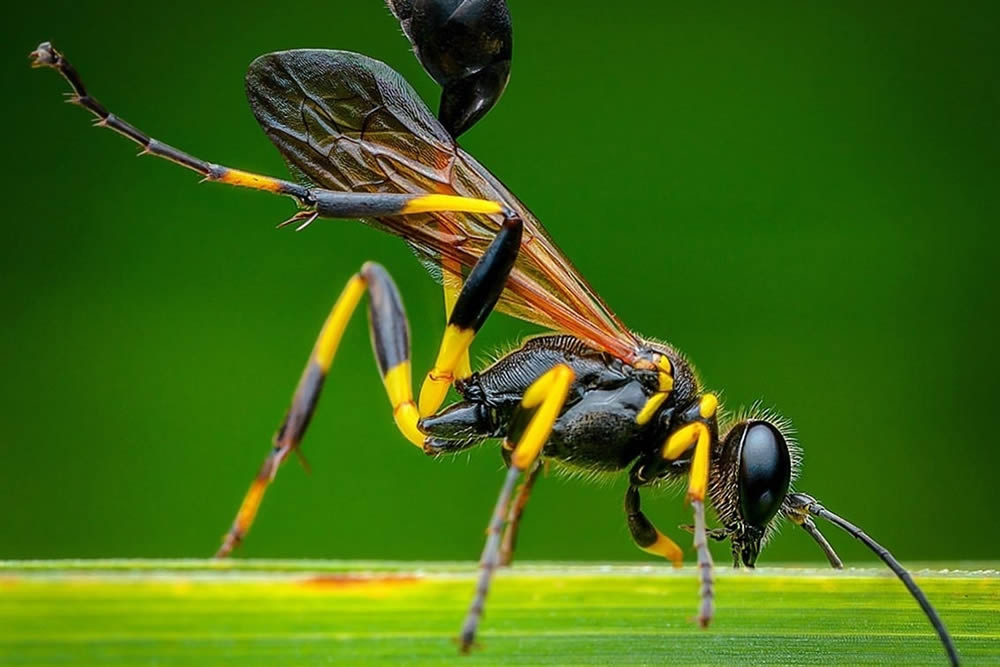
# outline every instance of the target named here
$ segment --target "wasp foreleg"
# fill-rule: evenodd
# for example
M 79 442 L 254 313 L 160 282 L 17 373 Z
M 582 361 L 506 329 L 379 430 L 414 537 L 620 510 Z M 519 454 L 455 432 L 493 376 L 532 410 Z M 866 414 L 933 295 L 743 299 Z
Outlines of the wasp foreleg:
M 704 504 L 709 478 L 709 459 L 719 400 L 713 394 L 705 394 L 690 408 L 685 416 L 690 422 L 674 430 L 668 437 L 662 449 L 662 459 L 666 462 L 676 460 L 694 448 L 689 474 L 688 500 L 691 504 L 694 516 L 694 544 L 697 554 L 697 561 L 700 580 L 700 602 L 697 620 L 701 627 L 707 627 L 714 615 L 714 589 L 712 557 L 708 548 Z

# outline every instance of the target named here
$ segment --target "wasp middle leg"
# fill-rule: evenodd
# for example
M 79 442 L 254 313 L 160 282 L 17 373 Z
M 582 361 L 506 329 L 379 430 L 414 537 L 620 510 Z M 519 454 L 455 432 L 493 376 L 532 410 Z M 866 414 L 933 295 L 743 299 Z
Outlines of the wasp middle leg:
M 523 517 L 524 511 L 532 493 L 534 485 L 545 466 L 542 462 L 537 462 L 522 482 L 516 493 L 507 518 L 507 526 L 504 532 L 500 548 L 499 565 L 504 566 L 510 566 L 513 560 L 513 555 L 516 547 L 520 523 Z

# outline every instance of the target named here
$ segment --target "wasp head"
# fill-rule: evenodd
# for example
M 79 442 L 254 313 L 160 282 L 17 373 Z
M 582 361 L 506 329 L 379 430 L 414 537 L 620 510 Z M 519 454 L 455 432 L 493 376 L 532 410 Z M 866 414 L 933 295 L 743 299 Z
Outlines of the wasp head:
M 721 440 L 721 456 L 714 476 L 711 492 L 714 507 L 727 535 L 731 539 L 734 565 L 754 566 L 763 545 L 774 531 L 774 526 L 788 494 L 790 485 L 796 474 L 800 457 L 790 425 L 784 420 L 773 415 L 739 417 Z

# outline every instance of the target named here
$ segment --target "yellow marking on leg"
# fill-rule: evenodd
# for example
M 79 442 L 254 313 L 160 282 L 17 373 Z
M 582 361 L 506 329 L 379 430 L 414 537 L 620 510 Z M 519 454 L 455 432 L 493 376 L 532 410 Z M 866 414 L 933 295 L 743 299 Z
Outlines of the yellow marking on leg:
M 640 547 L 640 549 L 648 553 L 659 556 L 671 561 L 673 566 L 677 568 L 681 567 L 683 562 L 683 551 L 675 542 L 654 528 L 657 535 L 657 539 L 652 545 L 645 547 Z
M 411 386 L 411 365 L 409 361 L 403 361 L 389 369 L 386 373 L 383 379 L 390 402 L 394 410 L 399 406 L 413 401 Z
M 512 465 L 522 471 L 527 470 L 537 458 L 549 436 L 568 395 L 569 390 L 574 378 L 574 373 L 568 366 L 561 364 L 547 371 L 530 386 L 522 398 L 522 407 L 530 409 L 537 406 L 538 408 L 521 437 L 511 457 Z
M 692 446 L 696 444 L 700 430 L 705 426 L 699 422 L 695 422 L 684 426 L 671 433 L 664 445 L 662 452 L 662 457 L 666 460 L 676 460 L 688 450 Z
M 259 509 L 264 494 L 269 483 L 268 480 L 257 478 L 252 483 L 240 507 L 236 518 L 234 527 L 241 539 L 245 536 L 253 522 Z
M 703 500 L 707 489 L 708 479 L 711 436 L 708 426 L 701 422 L 694 422 L 679 429 L 670 436 L 664 446 L 662 455 L 665 460 L 676 460 L 693 446 L 695 450 L 689 473 L 689 486 L 687 496 L 688 500 Z
M 423 450 L 426 438 L 417 425 L 420 417 L 413 401 L 402 404 L 393 410 L 394 419 L 401 433 L 413 444 Z
M 490 214 L 497 214 L 503 212 L 504 208 L 500 203 L 488 200 L 449 195 L 435 194 L 430 194 L 417 197 L 407 202 L 401 209 L 401 214 L 410 214 L 430 212 L 460 212 Z
M 244 187 L 272 192 L 281 192 L 283 188 L 282 182 L 277 179 L 236 169 L 227 169 L 216 181 L 235 186 Z
M 523 395 L 521 404 L 525 408 L 531 409 L 542 404 L 559 382 L 566 380 L 566 374 L 568 371 L 568 379 L 570 383 L 573 378 L 573 374 L 570 368 L 562 364 L 551 369 L 535 380 L 529 387 Z
M 446 316 L 446 322 L 449 320 L 463 285 L 460 265 L 448 258 L 442 258 L 442 279 Z M 461 355 L 455 370 L 455 377 L 461 379 L 470 376 L 472 372 L 468 348 Z
M 333 307 L 321 330 L 314 349 L 313 356 L 324 372 L 328 371 L 350 318 L 364 293 L 366 286 L 365 279 L 356 273 L 349 281 Z
M 659 392 L 652 395 L 647 401 L 636 418 L 637 424 L 642 425 L 648 423 L 665 400 L 669 397 L 669 393 L 663 392 Z
M 427 375 L 421 388 L 419 402 L 419 411 L 422 416 L 427 416 L 432 414 L 440 407 L 455 376 L 455 371 L 462 357 L 462 354 L 467 352 L 475 335 L 475 331 L 471 329 L 464 329 L 454 325 L 448 325 L 444 334 L 436 361 L 433 368 Z
M 411 382 L 411 365 L 409 361 L 403 361 L 388 370 L 383 379 L 388 396 L 393 409 L 394 419 L 399 429 L 408 440 L 418 447 L 423 448 L 425 437 L 418 427 L 419 415 L 413 400 Z
M 706 425 L 702 424 L 700 430 L 689 474 L 689 486 L 687 494 L 688 501 L 704 501 L 707 489 L 709 474 L 709 457 L 711 445 L 711 439 L 709 429 Z

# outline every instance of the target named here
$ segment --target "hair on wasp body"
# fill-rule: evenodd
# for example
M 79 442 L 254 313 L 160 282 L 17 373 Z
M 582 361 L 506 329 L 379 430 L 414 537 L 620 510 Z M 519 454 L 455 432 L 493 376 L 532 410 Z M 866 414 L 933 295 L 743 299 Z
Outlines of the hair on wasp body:
M 349 319 L 366 295 L 373 352 L 400 435 L 429 456 L 446 456 L 498 438 L 507 472 L 488 525 L 477 589 L 459 636 L 463 652 L 472 648 L 494 570 L 513 557 L 519 523 L 542 466 L 553 463 L 583 477 L 627 474 L 629 484 L 623 501 L 626 524 L 637 547 L 680 564 L 683 550 L 652 523 L 641 508 L 641 491 L 652 486 L 685 485 L 700 581 L 697 621 L 707 627 L 716 611 L 710 539 L 729 540 L 735 565 L 753 567 L 779 521 L 786 518 L 806 531 L 836 568 L 841 562 L 814 519 L 824 519 L 864 543 L 898 576 L 926 613 L 953 663 L 959 658 L 942 620 L 903 567 L 871 537 L 812 498 L 792 489 L 802 458 L 788 421 L 755 407 L 727 419 L 718 396 L 706 389 L 691 363 L 672 346 L 640 336 L 628 329 L 567 259 L 528 208 L 456 141 L 459 135 L 480 121 L 499 99 L 509 81 L 512 47 L 511 17 L 503 0 L 388 0 L 425 71 L 443 88 L 436 117 L 401 76 L 382 62 L 357 53 L 316 49 L 281 51 L 256 58 L 246 73 L 246 92 L 256 120 L 284 158 L 295 179 L 285 180 L 204 161 L 151 137 L 109 111 L 88 92 L 75 68 L 47 41 L 31 54 L 34 66 L 56 69 L 71 87 L 70 101 L 94 115 L 98 123 L 138 144 L 142 151 L 188 168 L 210 181 L 289 196 L 302 208 L 288 222 L 302 228 L 321 218 L 362 218 L 403 239 L 444 286 L 445 328 L 435 361 L 416 395 L 412 386 L 409 325 L 400 291 L 387 269 L 367 261 L 349 279 L 321 328 L 270 450 L 243 501 L 217 555 L 227 556 L 246 538 L 266 490 L 286 458 L 300 447 Z M 541 326 L 550 332 L 527 339 L 474 371 L 468 352 L 478 331 L 494 309 Z M 708 527 L 705 503 L 710 504 L 720 525 Z M 455 389 L 460 400 L 444 406 L 449 389 Z

